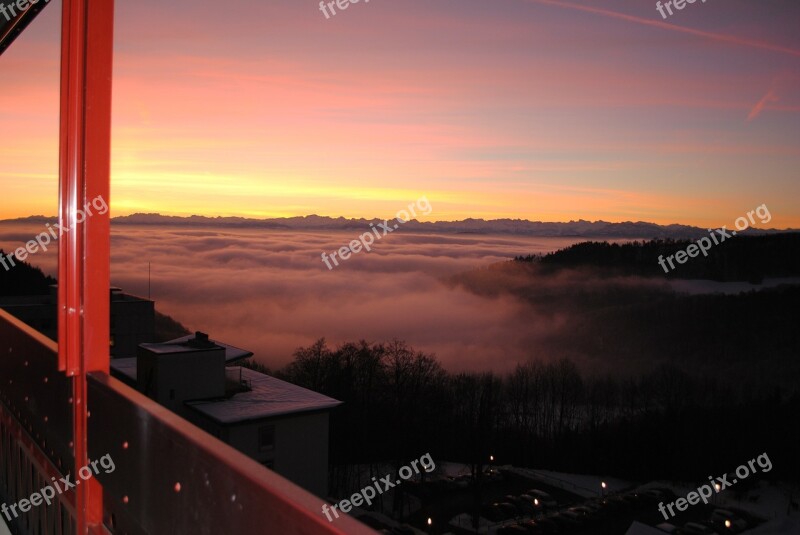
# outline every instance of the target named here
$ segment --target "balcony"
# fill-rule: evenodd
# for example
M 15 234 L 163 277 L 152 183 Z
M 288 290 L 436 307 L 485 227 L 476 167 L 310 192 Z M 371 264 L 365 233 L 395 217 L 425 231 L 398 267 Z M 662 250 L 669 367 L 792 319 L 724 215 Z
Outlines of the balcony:
M 323 501 L 286 480 L 103 372 L 88 373 L 87 384 L 88 459 L 97 461 L 105 456 L 113 462 L 100 467 L 92 477 L 101 485 L 101 525 L 89 526 L 91 533 L 150 534 L 171 533 L 271 533 L 291 535 L 340 534 L 367 534 L 375 532 L 345 516 L 330 523 L 321 512 Z M 81 485 L 82 475 L 76 470 L 72 429 L 73 379 L 58 371 L 57 344 L 0 310 L 0 436 L 0 494 L 8 506 L 64 478 Z M 81 514 L 76 507 L 75 489 L 69 489 L 47 502 L 5 519 L 14 534 L 77 534 L 76 519 Z

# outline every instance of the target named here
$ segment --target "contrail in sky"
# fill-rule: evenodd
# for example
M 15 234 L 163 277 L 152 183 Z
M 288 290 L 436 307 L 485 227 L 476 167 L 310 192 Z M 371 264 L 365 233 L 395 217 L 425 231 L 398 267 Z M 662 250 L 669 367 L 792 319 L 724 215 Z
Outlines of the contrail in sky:
M 526 0 L 536 3 L 577 10 L 635 23 L 718 41 L 791 55 L 800 58 L 800 50 L 790 48 L 762 41 L 741 38 L 734 36 L 688 28 L 640 17 L 595 7 L 588 6 L 560 0 Z

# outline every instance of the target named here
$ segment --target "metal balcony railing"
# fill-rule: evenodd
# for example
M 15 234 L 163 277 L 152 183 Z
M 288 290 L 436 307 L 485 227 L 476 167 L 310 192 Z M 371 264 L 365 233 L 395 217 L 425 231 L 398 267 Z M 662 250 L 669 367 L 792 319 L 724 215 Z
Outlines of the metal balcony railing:
M 98 469 L 93 477 L 102 485 L 102 532 L 128 534 L 274 534 L 278 535 L 375 534 L 372 530 L 345 516 L 330 522 L 321 514 L 322 501 L 103 372 L 88 374 L 88 458 L 95 461 L 107 455 L 113 462 L 113 471 Z M 10 506 L 68 475 L 71 482 L 82 481 L 75 469 L 72 435 L 72 380 L 57 370 L 57 345 L 0 309 L 0 491 L 3 501 Z M 76 533 L 75 492 L 71 489 L 56 495 L 50 504 L 42 503 L 14 516 L 7 522 L 14 533 L 55 535 Z

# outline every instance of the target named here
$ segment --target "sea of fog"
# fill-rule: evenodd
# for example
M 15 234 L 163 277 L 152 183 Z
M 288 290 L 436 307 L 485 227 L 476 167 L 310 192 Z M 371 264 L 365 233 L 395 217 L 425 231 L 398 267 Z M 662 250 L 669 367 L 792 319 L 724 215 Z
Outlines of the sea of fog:
M 286 365 L 297 347 L 309 345 L 322 336 L 332 345 L 361 339 L 376 342 L 399 338 L 421 351 L 432 353 L 450 370 L 492 369 L 503 372 L 526 358 L 538 331 L 549 326 L 532 324 L 528 308 L 511 297 L 486 298 L 440 283 L 441 277 L 530 253 L 549 252 L 583 240 L 575 238 L 537 238 L 502 235 L 414 234 L 400 229 L 376 241 L 371 252 L 359 252 L 330 271 L 322 261 L 321 252 L 330 253 L 358 237 L 356 231 L 293 231 L 197 227 L 116 225 L 112 230 L 112 284 L 127 292 L 146 297 L 149 293 L 159 311 L 175 318 L 190 329 L 206 331 L 212 338 L 253 351 L 257 360 L 271 367 Z M 41 224 L 1 223 L 0 248 L 11 251 L 44 230 Z M 55 277 L 57 253 L 52 248 L 29 257 L 28 261 Z

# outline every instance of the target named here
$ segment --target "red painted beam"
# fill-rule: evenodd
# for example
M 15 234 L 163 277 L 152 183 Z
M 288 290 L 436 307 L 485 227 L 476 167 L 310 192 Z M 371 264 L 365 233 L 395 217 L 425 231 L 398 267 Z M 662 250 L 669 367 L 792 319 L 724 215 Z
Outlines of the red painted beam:
M 70 230 L 62 235 L 59 250 L 58 322 L 59 369 L 73 378 L 74 416 L 74 448 L 76 468 L 87 464 L 87 431 L 86 373 L 93 371 L 109 372 L 110 215 L 108 210 L 102 214 L 91 203 L 108 206 L 110 174 L 111 87 L 113 44 L 113 0 L 64 0 L 62 15 L 60 150 L 59 225 Z M 102 488 L 93 479 L 76 492 L 77 532 L 83 534 L 99 530 L 102 522 Z

